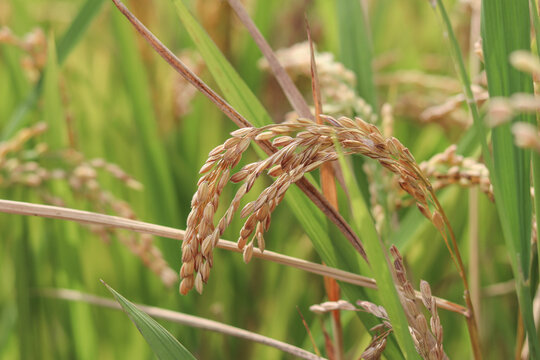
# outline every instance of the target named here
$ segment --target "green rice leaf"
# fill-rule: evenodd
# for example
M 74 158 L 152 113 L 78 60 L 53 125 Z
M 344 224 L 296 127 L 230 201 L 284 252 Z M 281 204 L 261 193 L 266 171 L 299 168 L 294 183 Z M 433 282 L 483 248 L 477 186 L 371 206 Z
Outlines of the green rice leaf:
M 494 180 L 496 198 L 505 234 L 510 240 L 511 249 L 516 256 L 515 260 L 523 280 L 528 279 L 528 270 L 530 250 L 530 223 L 531 205 L 529 189 L 530 159 L 529 152 L 515 146 L 510 128 L 513 122 L 520 121 L 532 122 L 532 117 L 528 115 L 519 115 L 513 121 L 494 128 L 492 136 L 493 140 Z M 484 54 L 490 97 L 509 96 L 518 92 L 532 93 L 532 82 L 530 76 L 519 72 L 509 64 L 509 55 L 516 50 L 530 48 L 529 24 L 529 8 L 527 0 L 520 0 L 508 4 L 504 1 L 495 0 L 483 4 L 482 12 L 483 18 L 482 26 Z
M 177 360 L 181 359 L 191 360 L 195 358 L 188 350 L 163 327 L 144 312 L 138 309 L 135 305 L 125 298 L 104 282 L 103 283 L 114 296 L 116 300 L 121 306 L 150 346 L 155 355 L 162 360 Z
M 531 219 L 532 210 L 530 192 L 530 151 L 518 148 L 514 143 L 511 127 L 515 121 L 534 122 L 531 115 L 521 115 L 515 117 L 511 122 L 495 127 L 492 132 L 493 150 L 493 165 L 491 173 L 497 207 L 507 247 L 512 263 L 519 301 L 525 327 L 530 343 L 531 359 L 540 357 L 540 345 L 537 338 L 532 310 L 530 281 Z M 518 0 L 510 2 L 502 0 L 492 0 L 482 2 L 482 37 L 486 72 L 490 97 L 509 96 L 518 92 L 532 93 L 532 81 L 531 77 L 514 69 L 509 62 L 509 56 L 513 51 L 530 49 L 530 41 L 529 4 L 527 0 Z

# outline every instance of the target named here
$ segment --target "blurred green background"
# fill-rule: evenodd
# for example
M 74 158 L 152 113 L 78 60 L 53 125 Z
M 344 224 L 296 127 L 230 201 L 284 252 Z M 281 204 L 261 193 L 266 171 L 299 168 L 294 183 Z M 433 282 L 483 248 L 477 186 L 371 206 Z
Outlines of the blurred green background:
M 217 250 L 211 276 L 202 296 L 194 292 L 180 297 L 176 284 L 168 288 L 112 234 L 109 244 L 85 227 L 62 221 L 2 214 L 0 220 L 0 359 L 144 359 L 153 357 L 148 346 L 124 313 L 88 305 L 41 297 L 36 292 L 42 288 L 66 288 L 111 297 L 98 280 L 102 279 L 132 301 L 170 309 L 220 321 L 313 350 L 296 307 L 307 320 L 320 349 L 325 347 L 320 325 L 331 331 L 330 318 L 312 315 L 308 306 L 326 300 L 322 278 L 256 259 L 246 266 L 240 255 Z M 201 95 L 189 96 L 184 81 L 140 39 L 110 2 L 94 1 L 95 15 L 68 55 L 48 53 L 42 94 L 17 123 L 13 119 L 35 87 L 42 70 L 37 69 L 37 75 L 23 66 L 27 52 L 12 44 L 0 43 L 0 125 L 6 141 L 16 129 L 45 120 L 50 129 L 41 137 L 52 150 L 74 148 L 88 159 L 101 158 L 118 165 L 145 186 L 141 191 L 132 190 L 106 173 L 98 174 L 99 186 L 130 205 L 139 220 L 184 229 L 199 170 L 210 150 L 224 141 L 236 127 Z M 456 78 L 440 24 L 427 1 L 366 0 L 374 57 L 375 79 L 404 69 Z M 291 109 L 273 79 L 256 66 L 261 54 L 225 2 L 218 0 L 189 1 L 191 10 L 277 122 Z M 330 51 L 340 60 L 340 16 L 333 0 L 246 1 L 247 10 L 275 50 L 305 40 L 304 13 L 308 16 L 319 51 Z M 421 278 L 431 282 L 434 294 L 462 304 L 461 284 L 440 237 L 426 220 L 405 208 L 398 213 L 400 220 L 409 219 L 390 238 L 405 243 L 404 253 L 415 287 Z M 440 195 L 467 260 L 469 231 L 469 200 L 477 197 L 481 264 L 479 278 L 483 287 L 507 281 L 511 275 L 493 204 L 483 195 L 466 189 L 450 188 Z M 0 23 L 19 37 L 41 27 L 49 49 L 62 45 L 64 35 L 85 1 L 1 0 Z M 188 60 L 204 80 L 216 87 L 168 0 L 131 0 L 126 4 L 171 50 Z M 282 359 L 290 357 L 268 347 L 183 326 L 162 322 L 198 358 Z M 492 344 L 486 348 L 486 358 L 509 358 L 514 352 L 516 325 L 516 300 L 512 292 L 498 296 L 482 296 L 480 334 Z M 464 129 L 422 123 L 404 111 L 395 115 L 394 135 L 410 148 L 419 163 L 460 139 Z M 267 249 L 320 263 L 307 236 L 285 203 L 277 208 L 266 241 Z M 35 187 L 1 181 L 1 198 L 44 203 L 44 192 L 62 199 L 68 207 L 101 212 L 111 210 L 96 208 L 96 204 L 61 181 L 51 181 Z M 470 352 L 465 323 L 457 314 L 440 311 L 447 353 L 452 358 L 469 358 Z M 378 107 L 385 101 L 397 107 L 406 96 L 439 101 L 433 94 L 409 84 L 377 82 Z M 349 357 L 357 359 L 371 338 L 354 315 L 343 313 L 345 348 Z M 465 3 L 456 1 L 448 4 L 466 56 L 470 55 L 468 37 L 471 13 Z M 172 269 L 180 269 L 180 244 L 171 239 L 154 239 Z M 243 222 L 236 218 L 223 237 L 234 241 Z M 270 180 L 260 180 L 252 193 L 259 193 Z M 223 199 L 232 199 L 234 186 L 228 186 Z M 243 161 L 256 160 L 256 154 L 250 151 Z

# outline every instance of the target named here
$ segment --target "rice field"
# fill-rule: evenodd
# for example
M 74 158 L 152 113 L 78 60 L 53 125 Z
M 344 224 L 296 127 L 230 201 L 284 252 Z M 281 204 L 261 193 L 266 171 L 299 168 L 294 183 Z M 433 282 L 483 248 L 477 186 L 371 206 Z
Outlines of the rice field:
M 540 107 L 536 91 L 540 74 L 538 4 L 524 0 L 412 1 L 380 0 L 292 1 L 186 0 L 120 1 L 88 0 L 6 0 L 0 3 L 0 342 L 0 359 L 293 359 L 530 359 L 540 358 L 537 223 L 540 140 L 536 119 Z

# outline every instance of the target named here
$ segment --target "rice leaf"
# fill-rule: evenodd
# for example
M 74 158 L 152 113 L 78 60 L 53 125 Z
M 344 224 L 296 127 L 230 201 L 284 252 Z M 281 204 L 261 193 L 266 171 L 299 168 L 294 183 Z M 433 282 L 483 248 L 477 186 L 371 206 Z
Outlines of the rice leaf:
M 528 335 L 531 358 L 540 357 L 540 345 L 537 338 L 532 309 L 529 267 L 530 263 L 531 244 L 530 240 L 531 228 L 530 166 L 530 151 L 518 148 L 514 143 L 511 131 L 512 123 L 517 121 L 534 122 L 531 115 L 518 115 L 510 122 L 494 128 L 492 132 L 493 152 L 493 166 L 490 170 L 495 194 L 496 203 L 507 247 L 512 263 L 520 307 L 526 331 Z M 530 50 L 530 41 L 529 4 L 527 0 L 518 0 L 510 2 L 502 0 L 491 0 L 482 3 L 482 31 L 485 66 L 490 97 L 509 96 L 518 92 L 532 93 L 532 82 L 531 77 L 514 69 L 509 62 L 509 56 L 514 51 L 522 49 Z
M 529 8 L 527 0 L 520 0 L 508 5 L 505 1 L 494 0 L 483 4 L 482 13 L 483 46 L 490 97 L 503 96 L 509 96 L 518 92 L 532 93 L 532 80 L 529 76 L 514 69 L 509 62 L 509 57 L 512 52 L 521 49 L 530 49 L 529 14 Z M 533 122 L 532 116 L 523 114 L 513 119 L 512 123 L 504 124 L 495 128 L 492 135 L 493 139 L 494 179 L 499 188 L 498 192 L 501 199 L 501 210 L 505 209 L 504 214 L 500 211 L 501 218 L 507 235 L 512 241 L 511 245 L 517 251 L 524 251 L 516 260 L 524 280 L 528 279 L 528 265 L 530 245 L 530 216 L 531 210 L 529 188 L 529 152 L 521 149 L 514 145 L 513 138 L 510 129 L 513 122 L 520 121 Z
M 196 359 L 193 355 L 176 339 L 163 327 L 144 312 L 140 310 L 132 303 L 117 292 L 111 287 L 102 281 L 105 286 L 114 296 L 116 300 L 121 306 L 150 346 L 155 355 L 161 360 Z

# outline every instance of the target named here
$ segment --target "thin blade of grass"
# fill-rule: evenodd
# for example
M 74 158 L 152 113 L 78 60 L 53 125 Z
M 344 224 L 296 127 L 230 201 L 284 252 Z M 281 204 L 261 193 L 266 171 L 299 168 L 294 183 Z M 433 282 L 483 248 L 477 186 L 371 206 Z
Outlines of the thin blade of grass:
M 354 221 L 353 225 L 358 233 L 362 235 L 373 273 L 379 288 L 381 304 L 386 309 L 398 343 L 406 359 L 419 359 L 419 356 L 415 349 L 409 330 L 407 319 L 396 290 L 391 269 L 391 265 L 389 260 L 383 243 L 377 233 L 373 219 L 366 204 L 350 168 L 346 161 L 338 143 L 334 143 L 339 156 L 339 160 L 349 192 L 352 217 Z
M 258 100 L 252 92 L 206 33 L 190 12 L 182 0 L 173 0 L 178 15 L 182 23 L 200 52 L 208 67 L 225 97 L 236 110 L 251 122 L 254 126 L 259 127 L 272 123 L 271 117 L 264 109 Z
M 257 66 L 257 62 L 260 58 L 261 51 L 257 45 L 250 36 L 243 36 L 241 56 L 237 57 L 237 68 L 249 87 L 255 91 L 261 88 L 265 76 Z M 261 1 L 253 2 L 251 15 L 255 24 L 261 33 L 266 34 L 272 29 L 275 24 L 275 19 L 281 12 L 282 4 L 278 2 Z
M 314 339 L 311 331 L 299 307 L 297 305 L 297 311 L 301 319 L 307 334 L 316 354 L 319 356 L 321 356 L 320 350 L 318 348 Z
M 104 0 L 87 0 L 82 6 L 64 34 L 58 42 L 58 46 L 56 47 L 58 60 L 59 64 L 63 64 L 73 49 L 79 42 L 86 31 L 100 10 Z
M 102 282 L 106 288 L 113 294 L 115 298 L 143 336 L 152 349 L 155 355 L 160 359 L 165 360 L 169 359 L 172 360 L 185 359 L 190 360 L 195 358 L 187 349 L 162 326 L 145 313 L 137 308 L 136 306 L 121 295 L 103 281 Z
M 58 64 L 62 65 L 67 58 L 69 54 L 80 40 L 92 21 L 99 12 L 104 0 L 87 0 L 81 7 L 77 15 L 71 23 L 68 29 L 58 43 L 56 49 Z M 27 120 L 26 113 L 34 107 L 42 91 L 43 79 L 41 78 L 24 100 L 17 108 L 2 131 L 2 140 L 8 139 L 19 129 L 25 125 Z

